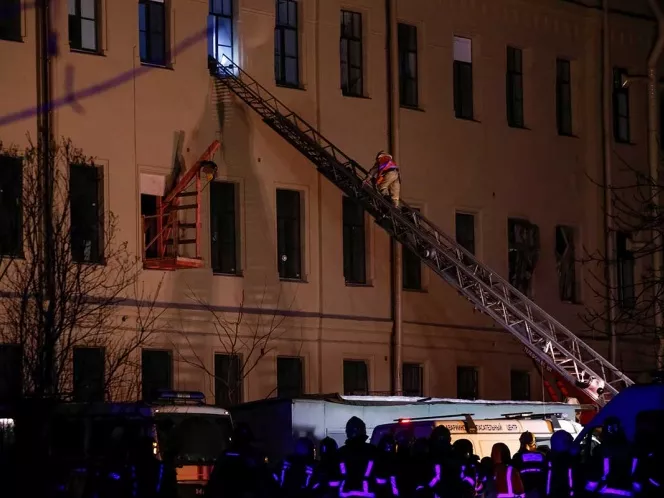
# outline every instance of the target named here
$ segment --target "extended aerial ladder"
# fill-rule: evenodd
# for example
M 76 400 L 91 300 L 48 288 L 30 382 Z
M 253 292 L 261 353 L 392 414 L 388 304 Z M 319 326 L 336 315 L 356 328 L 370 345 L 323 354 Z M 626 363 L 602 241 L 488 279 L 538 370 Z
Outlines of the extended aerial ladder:
M 173 188 L 162 197 L 158 197 L 156 203 L 156 215 L 143 215 L 143 256 L 144 268 L 151 269 L 170 270 L 201 267 L 203 263 L 201 255 L 201 200 L 202 186 L 201 173 L 205 173 L 209 182 L 217 175 L 217 165 L 211 161 L 220 146 L 219 141 L 214 140 L 191 168 L 186 169 Z M 194 250 L 185 249 L 192 246 Z
M 226 87 L 260 115 L 263 121 L 313 163 L 319 172 L 349 196 L 361 204 L 383 229 L 419 257 L 421 261 L 468 299 L 476 308 L 492 318 L 521 342 L 533 358 L 548 366 L 569 384 L 577 387 L 601 407 L 621 389 L 634 383 L 630 379 L 560 323 L 457 243 L 418 211 L 404 202 L 398 209 L 372 187 L 362 184 L 368 172 L 323 136 L 313 127 L 286 106 L 231 60 L 225 57 L 221 64 L 213 58 L 209 58 L 209 68 L 218 92 Z

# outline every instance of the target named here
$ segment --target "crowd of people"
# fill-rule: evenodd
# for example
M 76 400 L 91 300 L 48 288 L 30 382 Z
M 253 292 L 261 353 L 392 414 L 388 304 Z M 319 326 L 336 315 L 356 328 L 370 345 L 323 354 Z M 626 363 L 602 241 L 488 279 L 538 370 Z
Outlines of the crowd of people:
M 393 498 L 398 497 L 449 498 L 568 498 L 576 496 L 625 498 L 630 497 L 664 497 L 661 475 L 664 471 L 661 442 L 651 436 L 635 445 L 628 442 L 619 420 L 610 417 L 602 427 L 600 444 L 591 452 L 589 447 L 585 458 L 574 448 L 572 436 L 563 430 L 553 433 L 550 450 L 545 452 L 537 448 L 533 434 L 526 432 L 520 436 L 520 450 L 513 455 L 505 444 L 499 442 L 493 446 L 490 457 L 480 458 L 475 455 L 472 443 L 466 439 L 458 439 L 452 444 L 450 431 L 444 426 L 436 427 L 428 439 L 414 439 L 405 432 L 383 437 L 377 447 L 367 443 L 366 425 L 358 417 L 351 417 L 346 426 L 346 444 L 339 448 L 333 439 L 326 438 L 320 442 L 317 453 L 314 443 L 306 438 L 297 439 L 292 456 L 272 467 L 253 445 L 250 430 L 245 426 L 238 426 L 231 447 L 218 459 L 205 492 L 206 498 L 333 498 Z

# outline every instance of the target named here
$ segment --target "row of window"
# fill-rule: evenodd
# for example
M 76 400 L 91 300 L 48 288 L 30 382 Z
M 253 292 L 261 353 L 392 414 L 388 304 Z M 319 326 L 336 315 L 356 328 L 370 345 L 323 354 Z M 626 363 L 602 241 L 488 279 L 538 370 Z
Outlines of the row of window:
M 105 349 L 97 347 L 74 347 L 73 352 L 73 398 L 78 401 L 104 401 L 108 395 L 106 382 Z M 242 356 L 238 354 L 215 354 L 213 367 L 215 402 L 222 407 L 244 402 L 243 391 L 244 377 L 243 373 Z M 173 389 L 173 360 L 171 350 L 143 349 L 142 353 L 141 372 L 142 399 L 153 400 L 158 390 Z M 22 380 L 20 374 L 22 370 L 20 346 L 2 344 L 0 348 L 0 401 L 15 399 L 21 394 Z M 304 361 L 302 357 L 277 356 L 276 396 L 281 397 L 298 397 L 306 392 L 304 377 Z M 370 393 L 367 361 L 358 360 L 343 360 L 343 393 L 349 395 L 366 395 Z M 480 397 L 478 368 L 471 366 L 458 366 L 456 397 L 463 399 L 476 399 Z M 424 367 L 418 363 L 403 363 L 402 368 L 403 395 L 408 396 L 424 396 Z M 529 371 L 511 370 L 511 399 L 516 400 L 531 400 Z
M 274 69 L 276 84 L 300 88 L 300 30 L 299 7 L 297 0 L 275 0 Z M 360 97 L 365 96 L 363 32 L 362 13 L 342 10 L 340 14 L 340 63 L 341 87 L 343 95 Z M 140 58 L 143 63 L 165 66 L 168 61 L 167 16 L 165 0 L 139 0 L 138 9 Z M 401 106 L 417 108 L 420 102 L 419 95 L 418 35 L 416 26 L 400 22 L 398 26 L 399 88 Z M 453 40 L 453 98 L 455 117 L 462 119 L 474 120 L 472 39 L 455 36 Z M 96 53 L 100 51 L 100 20 L 98 0 L 69 0 L 69 41 L 71 49 Z M 234 23 L 233 0 L 209 0 L 208 36 L 208 53 L 221 62 L 224 56 L 234 60 Z M 506 51 L 506 116 L 509 127 L 525 128 L 524 95 L 523 50 L 509 45 Z M 572 104 L 572 73 L 570 60 L 558 58 L 556 62 L 556 104 L 557 128 L 560 135 L 573 135 Z M 614 73 L 613 114 L 615 140 L 630 143 L 629 108 L 628 89 L 622 87 L 623 69 L 615 68 Z M 9 0 L 6 9 L 9 15 L 0 17 L 0 39 L 21 40 L 20 0 Z
M 103 196 L 104 186 L 103 168 L 89 165 L 70 165 L 69 184 L 72 259 L 77 262 L 98 263 L 104 261 Z M 210 263 L 214 273 L 236 275 L 241 274 L 238 183 L 218 181 L 210 183 Z M 277 264 L 280 278 L 292 280 L 304 280 L 302 255 L 304 250 L 302 193 L 296 190 L 276 189 Z M 23 255 L 22 158 L 0 155 L 0 255 L 19 257 Z M 342 202 L 343 275 L 348 285 L 368 285 L 367 270 L 368 249 L 366 214 L 361 205 L 344 195 Z M 537 227 L 523 220 L 509 218 L 508 223 L 508 270 L 510 282 L 526 295 L 531 295 L 532 276 L 536 267 L 528 267 L 528 251 L 539 251 Z M 561 300 L 568 302 L 579 302 L 575 249 L 575 230 L 571 227 L 560 225 L 555 228 L 555 253 L 559 279 L 559 295 Z M 619 295 L 621 305 L 627 309 L 635 305 L 634 275 L 634 256 L 630 250 L 628 234 L 619 232 L 616 237 L 617 244 Z M 457 242 L 472 254 L 476 252 L 476 214 L 457 211 L 455 218 L 455 234 Z M 403 288 L 409 290 L 423 290 L 422 265 L 417 255 L 406 249 L 403 255 Z M 156 196 L 141 194 L 141 215 L 148 216 L 156 214 Z M 155 235 L 148 230 L 145 235 L 147 243 Z M 148 250 L 145 257 L 157 257 Z

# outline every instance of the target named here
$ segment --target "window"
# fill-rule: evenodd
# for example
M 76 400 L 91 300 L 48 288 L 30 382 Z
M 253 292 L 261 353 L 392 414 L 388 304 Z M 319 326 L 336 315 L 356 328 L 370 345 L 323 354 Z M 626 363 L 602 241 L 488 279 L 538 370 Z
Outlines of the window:
M 215 354 L 214 360 L 215 390 L 215 401 L 216 405 L 224 407 L 232 406 L 241 403 L 243 398 L 242 394 L 242 360 L 240 355 L 234 354 Z
M 301 357 L 277 357 L 277 397 L 293 398 L 301 396 L 304 392 L 303 385 L 303 362 Z
M 507 119 L 509 127 L 524 128 L 523 92 L 523 74 L 522 49 L 507 46 L 507 53 L 506 91 Z
M 141 373 L 142 381 L 142 396 L 144 401 L 150 401 L 157 398 L 159 390 L 167 390 L 172 389 L 173 382 L 172 373 L 172 359 L 171 352 L 166 350 L 150 350 L 144 349 L 142 352 L 142 369 Z
M 343 95 L 359 97 L 363 95 L 363 59 L 362 36 L 362 17 L 360 13 L 342 10 L 341 13 L 341 38 L 340 43 L 341 87 Z
M 531 399 L 530 382 L 530 373 L 527 371 L 511 370 L 510 374 L 511 384 L 511 400 L 518 401 L 528 401 Z
M 73 391 L 75 401 L 84 402 L 99 402 L 104 401 L 105 396 L 105 352 L 103 348 L 89 347 L 75 347 L 73 350 Z
M 614 82 L 613 91 L 613 119 L 614 137 L 616 142 L 625 143 L 630 143 L 629 91 L 628 88 L 623 88 L 622 83 L 622 78 L 627 75 L 626 69 L 614 68 L 613 73 Z
M 473 104 L 473 88 L 472 65 L 472 40 L 467 38 L 458 37 L 454 36 L 454 43 L 453 82 L 454 103 L 455 117 L 462 119 L 473 119 L 474 115 Z
M 165 7 L 164 0 L 139 0 L 139 26 L 140 58 L 141 62 L 151 64 L 164 66 L 166 63 L 166 30 Z
M 300 83 L 299 76 L 298 3 L 294 0 L 277 0 L 276 5 L 275 48 L 275 79 L 277 84 L 285 86 L 298 87 Z
M 417 40 L 417 29 L 415 26 L 399 23 L 398 26 L 398 44 L 400 105 L 407 107 L 417 107 L 419 103 L 418 98 L 418 63 Z
M 539 227 L 526 220 L 509 218 L 508 221 L 508 261 L 509 281 L 516 289 L 525 295 L 531 297 L 532 295 L 532 278 L 538 261 L 540 248 L 539 239 Z
M 343 360 L 343 372 L 344 394 L 347 395 L 368 395 L 369 391 L 368 384 L 368 374 L 367 363 L 364 361 L 350 360 Z
M 70 49 L 94 52 L 98 52 L 98 25 L 97 16 L 98 0 L 68 0 L 69 39 Z
M 416 397 L 423 396 L 423 369 L 422 365 L 413 363 L 403 363 L 402 368 L 402 375 L 403 395 Z
M 234 59 L 233 46 L 233 0 L 209 0 L 208 33 L 208 54 L 221 63 L 228 64 Z M 224 56 L 228 59 L 224 61 Z
M 365 214 L 361 205 L 351 198 L 344 196 L 342 208 L 343 212 L 343 265 L 344 275 L 346 283 L 355 284 L 366 284 L 366 258 L 365 235 Z
M 21 0 L 3 0 L 0 4 L 0 40 L 21 41 Z
M 576 266 L 575 251 L 574 228 L 566 226 L 556 226 L 556 263 L 559 281 L 559 295 L 561 300 L 567 302 L 577 302 L 576 290 L 577 288 L 576 275 Z
M 422 290 L 422 265 L 419 257 L 407 247 L 403 246 L 402 257 L 402 284 L 404 290 Z M 420 208 L 412 208 L 419 212 Z
M 94 166 L 73 164 L 70 168 L 69 186 L 71 227 L 71 248 L 74 261 L 88 263 L 101 263 L 103 258 L 103 168 Z
M 16 400 L 20 398 L 22 394 L 23 374 L 23 365 L 22 350 L 19 345 L 11 344 L 0 344 L 0 402 L 4 402 Z
M 301 207 L 300 192 L 291 190 L 287 190 L 277 189 L 277 233 L 278 265 L 280 278 L 285 279 L 296 279 L 300 280 L 302 278 L 301 257 L 302 248 L 301 237 Z
M 462 399 L 474 400 L 479 398 L 479 383 L 478 376 L 479 378 L 477 367 L 459 366 L 457 369 L 457 398 Z
M 236 184 L 231 182 L 211 182 L 210 187 L 210 214 L 211 260 L 212 268 L 215 273 L 230 274 L 239 274 L 239 269 L 237 263 L 238 248 L 236 204 Z
M 456 240 L 458 244 L 474 255 L 475 253 L 475 216 L 472 214 L 456 212 L 455 222 Z
M 157 202 L 159 197 L 154 195 L 142 193 L 141 196 L 141 215 L 143 217 L 144 240 L 145 256 L 147 258 L 158 258 L 158 245 L 157 241 L 158 229 Z
M 571 64 L 569 60 L 557 59 L 556 64 L 556 99 L 557 121 L 557 127 L 559 135 L 564 135 L 568 136 L 572 135 L 572 108 L 571 85 Z
M 22 158 L 0 155 L 0 256 L 20 256 L 23 252 L 23 221 L 22 198 L 23 181 L 22 172 Z
M 618 288 L 618 299 L 620 307 L 624 309 L 629 309 L 634 308 L 636 304 L 635 283 L 635 258 L 630 246 L 630 236 L 624 232 L 616 232 L 616 252 L 617 266 Z

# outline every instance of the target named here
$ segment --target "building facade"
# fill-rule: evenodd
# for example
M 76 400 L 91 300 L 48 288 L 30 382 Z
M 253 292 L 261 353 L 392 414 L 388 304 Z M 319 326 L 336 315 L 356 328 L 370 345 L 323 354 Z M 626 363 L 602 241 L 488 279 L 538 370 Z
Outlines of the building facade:
M 203 267 L 171 271 L 144 269 L 140 280 L 146 290 L 159 288 L 157 332 L 134 357 L 142 372 L 144 392 L 150 387 L 203 390 L 219 404 L 301 392 L 389 392 L 392 319 L 389 236 L 242 102 L 210 76 L 207 56 L 230 59 L 351 157 L 368 168 L 379 150 L 388 148 L 388 93 L 385 1 L 374 0 L 138 0 L 58 0 L 51 8 L 58 49 L 52 58 L 53 131 L 95 157 L 96 183 L 80 187 L 118 217 L 118 238 L 128 243 L 128 252 L 143 257 L 146 239 L 143 215 L 151 216 L 177 164 L 178 141 L 188 168 L 215 139 L 220 141 L 217 178 L 202 190 L 200 244 Z M 585 307 L 603 305 L 588 282 L 602 269 L 578 260 L 603 248 L 601 88 L 601 11 L 591 5 L 559 0 L 398 0 L 399 159 L 403 197 L 572 330 L 583 336 Z M 406 251 L 403 258 L 403 392 L 426 396 L 498 399 L 541 399 L 545 394 L 541 376 L 518 342 L 479 312 Z M 37 136 L 37 34 L 34 4 L 21 0 L 21 16 L 4 16 L 0 29 L 0 141 L 26 147 L 26 133 Z M 618 162 L 647 163 L 646 86 L 635 85 L 626 91 L 616 86 L 613 97 L 615 169 Z M 639 12 L 617 6 L 610 16 L 612 67 L 643 75 L 655 28 L 646 8 Z M 648 367 L 649 345 L 632 340 L 620 343 L 619 367 L 633 377 Z M 90 377 L 94 355 L 74 351 L 74 377 Z M 586 339 L 605 355 L 609 341 L 597 336 Z M 118 314 L 127 317 L 135 311 L 118 306 Z

